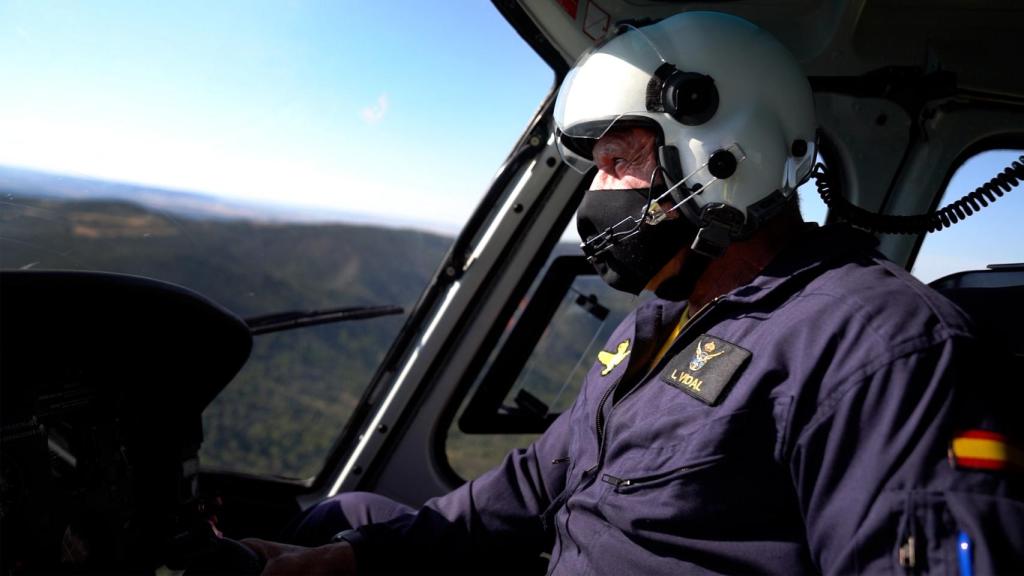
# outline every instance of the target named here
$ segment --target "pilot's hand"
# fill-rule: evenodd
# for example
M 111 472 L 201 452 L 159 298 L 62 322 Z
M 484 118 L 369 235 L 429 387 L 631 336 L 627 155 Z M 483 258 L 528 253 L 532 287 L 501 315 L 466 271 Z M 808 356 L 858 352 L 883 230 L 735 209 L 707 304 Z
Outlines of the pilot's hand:
M 334 543 L 312 548 L 284 544 L 253 538 L 249 538 L 241 541 L 266 563 L 261 576 L 327 575 L 338 576 L 355 575 L 355 562 L 353 550 L 347 542 Z

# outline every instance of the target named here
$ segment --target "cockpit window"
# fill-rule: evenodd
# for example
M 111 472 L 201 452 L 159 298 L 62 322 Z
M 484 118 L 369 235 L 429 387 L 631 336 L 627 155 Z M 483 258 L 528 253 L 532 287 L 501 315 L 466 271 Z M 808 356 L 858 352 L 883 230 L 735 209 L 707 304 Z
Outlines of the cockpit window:
M 1005 193 L 989 206 L 946 229 L 928 234 L 924 239 L 912 270 L 913 274 L 926 283 L 956 272 L 985 269 L 989 265 L 1024 264 L 1024 235 L 1019 224 L 1019 216 L 1024 210 L 1024 193 L 1018 188 Z M 957 169 L 947 186 L 939 205 L 944 206 L 962 197 L 988 181 L 1014 162 L 1019 162 L 1024 150 L 1003 150 L 985 151 L 969 158 Z
M 304 479 L 316 474 L 391 342 L 453 240 L 553 82 L 553 74 L 489 3 L 365 2 L 306 1 L 285 2 L 68 3 L 45 1 L 5 3 L 0 11 L 0 163 L 0 270 L 84 270 L 145 276 L 189 287 L 248 320 L 370 306 L 400 308 L 404 313 L 257 335 L 251 360 L 204 413 L 206 437 L 201 456 L 204 467 Z M 458 10 L 459 33 L 446 26 Z

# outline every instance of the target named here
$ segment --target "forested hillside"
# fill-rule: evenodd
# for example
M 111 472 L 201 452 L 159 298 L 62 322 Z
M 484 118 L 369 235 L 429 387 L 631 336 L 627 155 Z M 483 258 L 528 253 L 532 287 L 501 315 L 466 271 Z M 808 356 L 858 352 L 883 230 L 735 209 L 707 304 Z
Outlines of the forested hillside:
M 85 200 L 31 197 L 5 191 L 0 209 L 0 269 L 81 269 L 137 274 L 179 284 L 205 295 L 244 318 L 289 310 L 306 310 L 348 306 L 396 304 L 410 311 L 450 244 L 451 238 L 419 231 L 349 224 L 284 224 L 242 220 L 181 217 L 121 200 Z M 262 474 L 304 477 L 315 473 L 405 318 L 393 316 L 257 336 L 250 362 L 204 414 L 206 439 L 201 457 L 204 465 Z

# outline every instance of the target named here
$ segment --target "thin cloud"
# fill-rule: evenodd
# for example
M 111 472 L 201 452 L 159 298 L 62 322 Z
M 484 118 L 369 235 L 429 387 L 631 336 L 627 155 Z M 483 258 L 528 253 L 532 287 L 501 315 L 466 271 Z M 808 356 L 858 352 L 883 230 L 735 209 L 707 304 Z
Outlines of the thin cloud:
M 368 124 L 373 125 L 378 123 L 384 118 L 388 111 L 390 106 L 389 97 L 387 93 L 382 93 L 377 99 L 376 103 L 372 105 L 363 108 L 360 113 L 364 121 Z

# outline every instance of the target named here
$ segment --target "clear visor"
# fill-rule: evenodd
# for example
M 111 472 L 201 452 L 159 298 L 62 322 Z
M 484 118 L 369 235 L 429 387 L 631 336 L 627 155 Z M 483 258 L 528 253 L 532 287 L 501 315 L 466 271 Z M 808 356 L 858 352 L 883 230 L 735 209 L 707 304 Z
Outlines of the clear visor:
M 627 27 L 626 31 L 589 48 L 579 59 L 567 75 L 559 90 L 554 109 L 558 147 L 564 161 L 578 171 L 585 172 L 593 166 L 592 151 L 595 142 L 612 129 L 650 122 L 646 96 L 647 86 L 655 72 L 665 61 L 651 40 L 639 28 Z

